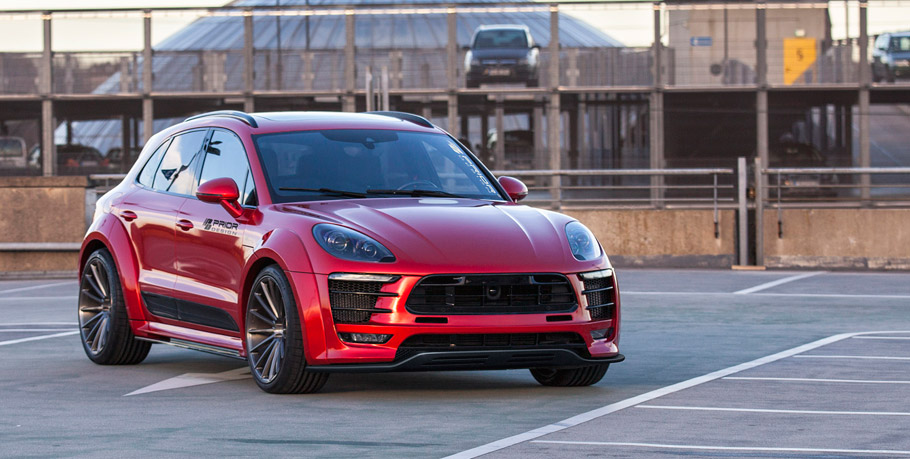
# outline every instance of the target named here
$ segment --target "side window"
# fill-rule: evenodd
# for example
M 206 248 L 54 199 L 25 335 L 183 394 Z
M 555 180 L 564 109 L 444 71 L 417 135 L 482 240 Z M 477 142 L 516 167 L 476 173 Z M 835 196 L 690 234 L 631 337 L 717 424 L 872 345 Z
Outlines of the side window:
M 175 136 L 162 161 L 160 166 L 155 174 L 152 185 L 153 189 L 161 191 L 169 191 L 175 193 L 188 195 L 192 193 L 195 179 L 195 166 L 197 155 L 207 134 L 207 130 L 197 130 Z
M 258 199 L 253 178 L 250 171 L 247 174 L 245 186 L 241 196 L 241 204 L 248 206 L 254 206 L 258 205 Z
M 228 131 L 219 129 L 214 131 L 213 135 L 207 147 L 200 181 L 200 185 L 210 180 L 225 177 L 233 179 L 241 193 L 243 193 L 246 180 L 249 173 L 248 159 L 241 140 L 234 134 Z
M 137 180 L 142 186 L 150 187 L 163 155 L 170 143 L 170 139 L 168 139 L 152 154 L 139 175 Z

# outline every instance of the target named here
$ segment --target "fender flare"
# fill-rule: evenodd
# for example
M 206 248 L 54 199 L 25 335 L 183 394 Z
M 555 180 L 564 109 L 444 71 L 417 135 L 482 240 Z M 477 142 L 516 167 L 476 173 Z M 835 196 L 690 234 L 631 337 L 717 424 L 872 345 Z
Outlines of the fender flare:
M 98 243 L 104 246 L 112 256 L 121 282 L 122 293 L 128 316 L 131 321 L 148 321 L 143 308 L 138 283 L 138 260 L 133 246 L 121 222 L 112 214 L 107 214 L 100 223 L 93 224 L 83 241 L 80 251 L 79 266 L 79 278 L 81 278 L 85 262 L 92 252 L 98 248 Z
M 268 264 L 277 263 L 289 281 L 298 309 L 298 314 L 305 344 L 304 348 L 306 360 L 310 364 L 324 357 L 326 350 L 325 330 L 318 289 L 313 275 L 312 265 L 305 245 L 297 234 L 286 229 L 279 228 L 265 234 L 257 243 L 243 270 L 243 284 L 240 301 L 242 305 L 240 330 L 245 330 L 245 319 L 247 304 L 255 277 L 261 269 Z M 246 352 L 246 340 L 244 340 L 244 352 Z

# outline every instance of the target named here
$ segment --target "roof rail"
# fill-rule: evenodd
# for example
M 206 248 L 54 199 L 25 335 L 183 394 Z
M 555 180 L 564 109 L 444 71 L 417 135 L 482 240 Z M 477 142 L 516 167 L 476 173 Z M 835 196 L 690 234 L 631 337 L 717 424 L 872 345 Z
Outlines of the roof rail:
M 244 112 L 235 110 L 220 110 L 200 114 L 189 117 L 184 120 L 184 122 L 209 117 L 227 117 L 239 120 L 254 128 L 258 128 L 258 124 L 252 116 Z
M 384 116 L 395 118 L 413 123 L 424 127 L 431 128 L 436 127 L 428 120 L 421 116 L 405 112 L 391 111 L 373 111 L 365 113 L 370 114 Z

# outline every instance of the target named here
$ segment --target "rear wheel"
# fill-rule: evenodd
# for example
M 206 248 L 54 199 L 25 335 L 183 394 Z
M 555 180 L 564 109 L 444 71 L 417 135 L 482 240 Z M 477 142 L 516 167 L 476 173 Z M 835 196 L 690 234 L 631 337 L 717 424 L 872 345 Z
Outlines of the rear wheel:
M 588 386 L 599 382 L 603 377 L 609 368 L 609 364 L 596 364 L 588 366 L 568 369 L 544 368 L 534 368 L 530 369 L 532 376 L 541 384 L 547 386 L 567 387 L 580 386 Z
M 303 343 L 303 338 L 297 308 L 289 282 L 280 268 L 274 265 L 264 269 L 256 278 L 248 302 L 245 325 L 248 360 L 255 381 L 262 390 L 271 393 L 311 393 L 320 390 L 328 380 L 328 374 L 307 372 Z
M 152 343 L 137 340 L 131 330 L 122 292 L 122 288 L 113 258 L 106 249 L 98 249 L 90 255 L 83 268 L 78 303 L 78 315 L 80 335 L 84 350 L 90 359 L 97 364 L 110 365 L 136 364 L 145 359 L 149 352 Z

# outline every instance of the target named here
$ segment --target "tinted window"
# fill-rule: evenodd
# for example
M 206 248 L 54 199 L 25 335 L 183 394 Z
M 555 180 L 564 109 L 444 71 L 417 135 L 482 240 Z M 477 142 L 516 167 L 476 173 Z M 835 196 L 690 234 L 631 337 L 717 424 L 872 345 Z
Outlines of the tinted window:
M 510 49 L 525 48 L 529 47 L 526 34 L 523 30 L 517 29 L 500 29 L 498 30 L 483 30 L 477 33 L 474 44 L 474 48 L 481 49 L 509 48 Z
M 910 37 L 892 37 L 891 42 L 891 46 L 892 50 L 897 51 L 910 51 Z
M 225 177 L 233 179 L 237 186 L 239 191 L 243 192 L 246 179 L 249 169 L 246 153 L 241 140 L 233 133 L 219 129 L 214 131 L 213 135 L 207 146 L 200 182 L 201 184 L 213 179 Z
M 327 188 L 384 197 L 395 195 L 380 190 L 424 190 L 477 199 L 504 200 L 496 188 L 465 151 L 447 136 L 441 134 L 380 130 L 326 130 L 269 134 L 257 136 L 256 143 L 273 199 L 277 202 L 337 198 L 337 193 L 297 190 L 290 188 L 306 188 L 314 190 Z
M 206 130 L 198 130 L 175 136 L 165 154 L 160 166 L 155 174 L 154 180 L 152 185 L 155 190 L 168 191 L 175 193 L 188 195 L 192 193 L 194 183 L 196 158 L 207 132 Z
M 151 186 L 155 172 L 156 172 L 162 156 L 167 149 L 167 147 L 170 143 L 170 139 L 168 139 L 153 153 L 143 168 L 137 180 L 141 184 L 145 186 Z

